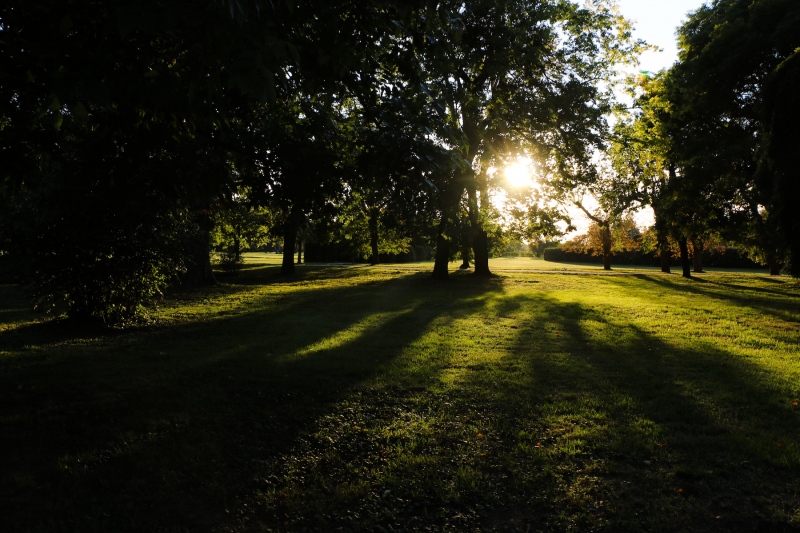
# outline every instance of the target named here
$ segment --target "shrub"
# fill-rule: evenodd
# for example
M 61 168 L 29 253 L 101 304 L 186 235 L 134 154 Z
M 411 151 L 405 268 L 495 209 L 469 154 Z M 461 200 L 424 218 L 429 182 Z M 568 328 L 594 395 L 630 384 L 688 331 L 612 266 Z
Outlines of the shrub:
M 107 325 L 116 324 L 134 318 L 143 311 L 143 305 L 166 289 L 184 269 L 188 243 L 195 227 L 185 211 L 176 210 L 160 212 L 151 204 L 148 210 L 136 205 L 119 203 L 114 205 L 86 205 L 84 209 L 66 209 L 49 213 L 35 221 L 30 229 L 35 235 L 28 241 L 29 277 L 36 309 L 55 314 L 64 313 L 72 319 L 99 321 Z

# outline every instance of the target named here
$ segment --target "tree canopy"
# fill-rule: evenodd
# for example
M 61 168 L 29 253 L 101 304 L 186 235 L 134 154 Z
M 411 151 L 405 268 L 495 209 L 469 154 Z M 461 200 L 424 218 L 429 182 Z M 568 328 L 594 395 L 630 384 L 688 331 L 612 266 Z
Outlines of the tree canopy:
M 445 278 L 454 253 L 474 257 L 476 274 L 488 275 L 493 235 L 510 230 L 536 240 L 534 227 L 553 235 L 559 214 L 554 202 L 575 201 L 580 190 L 599 199 L 604 216 L 587 211 L 606 232 L 638 205 L 653 206 L 659 242 L 700 243 L 714 231 L 749 245 L 773 265 L 786 264 L 798 275 L 800 243 L 792 207 L 798 201 L 796 117 L 800 7 L 792 0 L 716 0 L 693 12 L 680 30 L 681 60 L 670 70 L 635 84 L 636 110 L 609 126 L 619 65 L 632 62 L 641 48 L 611 0 L 502 0 L 313 3 L 294 1 L 240 0 L 72 2 L 10 0 L 0 7 L 0 152 L 0 252 L 23 261 L 41 308 L 111 323 L 133 317 L 147 300 L 175 283 L 213 283 L 209 259 L 212 242 L 232 238 L 238 255 L 246 220 L 284 242 L 284 273 L 294 272 L 293 253 L 300 229 L 317 224 L 332 236 L 360 233 L 358 250 L 377 262 L 382 251 L 435 246 L 434 276 Z M 516 204 L 517 224 L 502 225 L 492 198 L 500 184 L 497 169 L 519 157 L 532 157 L 547 186 Z

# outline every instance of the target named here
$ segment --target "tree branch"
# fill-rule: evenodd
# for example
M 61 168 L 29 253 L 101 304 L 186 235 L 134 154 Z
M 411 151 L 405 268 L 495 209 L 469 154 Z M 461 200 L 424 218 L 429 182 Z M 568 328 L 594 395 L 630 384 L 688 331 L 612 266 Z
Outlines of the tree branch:
M 573 204 L 583 211 L 586 215 L 588 217 L 602 227 L 607 226 L 609 222 L 608 219 L 604 220 L 597 216 L 589 212 L 583 205 L 581 201 L 573 199 Z

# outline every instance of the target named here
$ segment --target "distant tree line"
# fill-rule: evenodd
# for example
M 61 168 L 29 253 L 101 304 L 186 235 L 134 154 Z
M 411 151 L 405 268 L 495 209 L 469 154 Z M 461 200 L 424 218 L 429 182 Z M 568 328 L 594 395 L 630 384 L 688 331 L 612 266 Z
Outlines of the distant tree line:
M 631 217 L 625 217 L 611 224 L 608 232 L 597 223 L 593 223 L 585 234 L 579 235 L 563 243 L 550 243 L 543 251 L 542 257 L 547 261 L 559 262 L 600 263 L 606 265 L 629 265 L 660 266 L 663 260 L 661 244 L 654 227 L 642 231 Z M 697 273 L 704 272 L 704 267 L 751 269 L 764 268 L 764 264 L 757 261 L 759 256 L 732 243 L 726 243 L 719 233 L 705 235 L 702 247 L 695 247 L 695 241 L 688 242 L 688 250 L 691 261 L 691 271 Z M 666 262 L 669 267 L 681 266 L 682 252 L 680 243 L 668 236 Z

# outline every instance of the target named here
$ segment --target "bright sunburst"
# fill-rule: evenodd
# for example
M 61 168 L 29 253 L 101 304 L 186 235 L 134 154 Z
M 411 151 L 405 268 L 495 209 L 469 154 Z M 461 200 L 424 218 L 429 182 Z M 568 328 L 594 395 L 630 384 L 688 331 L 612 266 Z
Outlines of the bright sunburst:
M 532 187 L 533 183 L 531 167 L 530 161 L 522 160 L 518 160 L 510 164 L 505 167 L 504 172 L 505 177 L 511 187 L 519 188 Z

